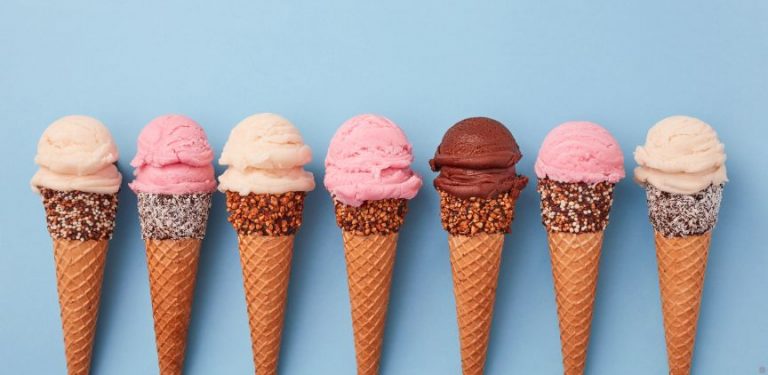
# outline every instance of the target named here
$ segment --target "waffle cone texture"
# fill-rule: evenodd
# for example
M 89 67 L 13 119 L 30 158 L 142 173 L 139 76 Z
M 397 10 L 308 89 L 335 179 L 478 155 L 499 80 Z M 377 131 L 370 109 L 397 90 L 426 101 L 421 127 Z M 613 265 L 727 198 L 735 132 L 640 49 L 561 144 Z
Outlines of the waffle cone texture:
M 161 194 L 138 192 L 138 208 L 141 228 L 146 250 L 159 370 L 161 375 L 179 375 L 183 373 L 184 361 L 202 239 L 205 233 L 211 200 L 211 193 Z
M 350 232 L 343 231 L 343 237 L 348 277 L 348 280 L 358 375 L 373 375 L 378 374 L 382 351 L 387 309 L 389 298 L 398 236 L 397 232 L 386 234 L 361 235 Z
M 53 243 L 56 268 L 57 284 L 63 329 L 67 370 L 68 375 L 89 375 L 104 269 L 108 244 L 108 240 L 86 240 L 54 239 Z
M 241 235 L 239 237 L 239 246 L 249 324 L 251 335 L 253 358 L 256 374 L 263 375 L 272 375 L 277 374 L 281 342 L 294 241 L 294 235 L 278 236 Z
M 559 324 L 564 375 L 582 375 L 585 371 L 595 299 L 600 257 L 604 231 L 608 224 L 610 210 L 612 206 L 615 184 L 607 181 L 594 183 L 576 182 L 566 182 L 545 178 L 538 178 L 537 190 L 541 196 L 542 222 L 547 230 Z
M 182 375 L 190 319 L 201 243 L 199 239 L 189 238 L 187 239 L 168 239 L 164 240 L 150 239 L 145 241 L 148 266 L 158 360 L 161 375 Z
M 561 340 L 564 374 L 569 375 L 579 375 L 584 373 L 586 362 L 597 282 L 600 256 L 603 237 L 603 232 L 572 233 L 564 232 L 549 232 L 548 236 L 556 298 Z
M 700 235 L 680 237 L 668 237 L 656 232 L 655 240 L 666 342 L 670 375 L 686 375 L 690 374 L 694 346 L 709 248 L 711 240 L 711 231 Z
M 104 271 L 109 240 L 112 236 L 118 203 L 117 193 L 109 194 L 90 193 L 81 191 L 60 191 L 38 186 L 46 214 L 47 229 L 53 240 L 54 259 L 56 264 L 57 288 L 58 292 L 63 331 L 67 369 L 69 375 L 89 375 Z
M 675 194 L 662 191 L 651 185 L 646 186 L 650 221 L 653 225 L 658 268 L 664 326 L 669 368 L 669 373 L 673 375 L 685 375 L 690 374 L 708 255 L 711 239 L 711 232 L 717 222 L 723 191 L 723 184 L 710 186 L 694 194 Z
M 449 246 L 454 286 L 460 342 L 462 369 L 464 375 L 483 375 L 490 334 L 504 238 L 503 233 L 488 234 L 483 232 L 471 236 L 449 235 Z
M 261 194 L 251 193 L 243 196 L 237 192 L 226 191 L 229 221 L 238 234 L 239 249 L 249 323 L 251 335 L 253 358 L 256 373 L 260 375 L 270 375 L 277 374 L 294 242 L 295 234 L 301 226 L 305 192 L 291 192 L 279 194 Z
M 514 216 L 514 206 L 520 190 L 514 189 L 490 198 L 476 197 L 463 198 L 438 189 L 440 197 L 441 219 L 442 225 L 449 235 L 448 239 L 458 323 L 462 371 L 464 375 L 481 375 L 484 371 L 490 334 L 504 239 L 504 234 L 509 232 Z

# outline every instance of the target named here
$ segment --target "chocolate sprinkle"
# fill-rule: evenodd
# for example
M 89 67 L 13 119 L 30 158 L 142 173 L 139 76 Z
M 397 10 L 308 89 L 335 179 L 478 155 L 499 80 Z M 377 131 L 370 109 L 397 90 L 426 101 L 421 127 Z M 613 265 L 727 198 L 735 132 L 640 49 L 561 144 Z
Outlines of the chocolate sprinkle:
M 185 239 L 192 238 L 201 239 L 205 236 L 206 227 L 211 201 L 211 193 L 167 194 L 138 193 L 138 208 L 143 239 L 155 239 L 159 240 L 176 239 Z
M 549 232 L 559 232 L 578 233 L 603 231 L 607 225 L 613 200 L 613 193 L 615 184 L 608 182 L 602 182 L 591 184 L 581 182 L 567 183 L 544 178 L 538 180 L 537 189 L 541 195 L 542 222 Z
M 359 207 L 350 206 L 335 200 L 334 201 L 337 225 L 345 232 L 351 232 L 362 236 L 378 234 L 383 235 L 398 232 L 404 221 L 407 211 L 407 200 L 403 199 L 383 199 L 385 200 L 366 201 Z
M 512 190 L 499 194 L 492 198 L 474 197 L 462 198 L 438 189 L 440 197 L 441 219 L 444 229 L 453 235 L 471 236 L 482 232 L 490 234 L 499 233 L 508 233 L 514 217 L 514 208 L 516 200 L 519 195 L 520 190 Z
M 59 191 L 38 186 L 46 213 L 46 218 L 48 230 L 53 239 L 86 240 L 107 240 L 111 238 L 114 229 L 118 200 L 117 193 L 109 194 L 92 193 L 79 191 Z
M 682 237 L 692 235 L 699 235 L 710 231 L 716 224 L 724 185 L 711 185 L 705 189 L 694 194 L 675 194 L 662 191 L 650 185 L 645 186 L 649 210 L 649 218 L 656 231 L 667 237 Z
M 282 194 L 250 194 L 243 196 L 236 192 L 226 191 L 227 209 L 230 215 L 228 220 L 239 234 L 244 235 L 276 236 L 294 235 L 302 223 L 302 214 L 304 206 L 305 192 L 290 192 Z

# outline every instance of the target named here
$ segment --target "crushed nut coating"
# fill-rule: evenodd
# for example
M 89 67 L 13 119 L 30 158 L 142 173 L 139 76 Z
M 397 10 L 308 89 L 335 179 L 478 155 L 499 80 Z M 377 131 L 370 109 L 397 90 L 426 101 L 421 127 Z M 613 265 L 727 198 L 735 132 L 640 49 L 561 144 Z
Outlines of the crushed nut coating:
M 227 209 L 230 214 L 228 220 L 239 234 L 244 235 L 277 236 L 294 235 L 302 223 L 302 214 L 304 206 L 305 192 L 290 192 L 282 194 L 250 194 L 243 196 L 236 192 L 226 191 Z
M 383 235 L 398 232 L 404 221 L 407 211 L 407 199 L 386 199 L 384 200 L 366 201 L 359 207 L 350 206 L 335 200 L 334 201 L 337 225 L 344 231 L 353 233 L 364 236 L 378 234 Z
M 724 185 L 711 185 L 705 189 L 694 194 L 675 194 L 662 191 L 650 185 L 645 186 L 649 210 L 649 218 L 656 231 L 667 237 L 682 237 L 692 235 L 699 235 L 707 232 L 716 226 Z
M 114 229 L 118 200 L 117 193 L 111 194 L 90 193 L 79 191 L 59 191 L 38 186 L 46 213 L 46 218 L 48 230 L 53 239 L 86 240 L 101 240 L 110 239 Z
M 440 197 L 441 219 L 444 229 L 453 235 L 471 236 L 483 232 L 490 234 L 499 233 L 508 233 L 513 219 L 515 202 L 519 194 L 519 190 L 511 190 L 497 195 L 492 198 L 474 197 L 462 198 L 438 189 Z
M 542 221 L 549 232 L 561 232 L 578 233 L 603 231 L 607 225 L 610 211 L 613 201 L 614 184 L 609 182 L 602 182 L 591 184 L 581 182 L 573 183 L 561 182 L 545 178 L 538 180 L 537 189 L 541 195 L 541 201 Z

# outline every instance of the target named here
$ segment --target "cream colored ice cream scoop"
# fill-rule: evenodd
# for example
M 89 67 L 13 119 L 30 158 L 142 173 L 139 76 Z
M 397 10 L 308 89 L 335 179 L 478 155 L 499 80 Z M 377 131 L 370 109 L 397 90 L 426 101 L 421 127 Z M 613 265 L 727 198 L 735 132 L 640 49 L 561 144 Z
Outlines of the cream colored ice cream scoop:
M 61 191 L 80 191 L 94 193 L 114 193 L 118 191 L 121 183 L 122 177 L 114 163 L 118 160 L 118 149 L 109 131 L 100 121 L 88 116 L 73 115 L 63 117 L 52 123 L 45 131 L 39 141 L 35 162 L 40 168 L 31 181 L 32 190 L 37 191 L 39 186 Z
M 237 192 L 244 196 L 251 193 L 260 194 L 279 194 L 290 192 L 311 191 L 315 188 L 314 175 L 302 168 L 311 161 L 311 149 L 304 142 L 298 129 L 286 119 L 276 114 L 264 113 L 250 116 L 239 123 L 232 131 L 224 147 L 219 163 L 229 168 L 219 177 L 219 190 Z
M 649 184 L 663 191 L 678 194 L 693 194 L 702 190 L 711 185 L 717 185 L 727 182 L 724 147 L 713 128 L 706 123 L 696 118 L 685 116 L 673 116 L 661 120 L 649 130 L 645 145 L 637 147 L 634 154 L 638 166 L 635 170 L 635 179 L 642 184 Z

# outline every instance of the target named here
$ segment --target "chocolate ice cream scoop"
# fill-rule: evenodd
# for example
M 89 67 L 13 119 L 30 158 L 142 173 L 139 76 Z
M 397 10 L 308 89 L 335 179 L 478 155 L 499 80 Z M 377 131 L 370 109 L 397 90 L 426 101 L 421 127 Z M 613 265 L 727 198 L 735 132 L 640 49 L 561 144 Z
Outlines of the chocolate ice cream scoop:
M 441 172 L 434 182 L 436 188 L 461 198 L 477 197 L 484 198 L 492 198 L 504 192 L 513 191 L 517 193 L 526 186 L 528 179 L 516 173 L 515 164 L 521 159 L 522 155 L 514 138 L 507 128 L 498 121 L 484 117 L 476 117 L 463 120 L 451 127 L 445 134 L 441 143 L 438 147 L 434 157 L 430 162 L 431 170 Z

